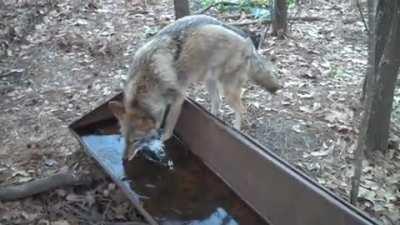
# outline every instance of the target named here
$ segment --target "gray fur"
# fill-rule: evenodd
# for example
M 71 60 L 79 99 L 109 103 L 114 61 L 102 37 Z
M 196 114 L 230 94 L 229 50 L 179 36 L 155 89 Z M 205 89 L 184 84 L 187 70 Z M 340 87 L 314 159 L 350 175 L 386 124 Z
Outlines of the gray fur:
M 253 37 L 240 29 L 236 27 L 228 25 L 212 17 L 204 15 L 196 15 L 194 16 L 187 16 L 177 20 L 172 24 L 168 25 L 161 30 L 156 36 L 160 36 L 167 35 L 171 37 L 178 42 L 183 42 L 184 37 L 192 31 L 199 27 L 206 25 L 219 25 L 236 33 L 245 38 L 251 37 L 254 46 L 256 47 L 258 46 L 258 42 L 255 37 Z

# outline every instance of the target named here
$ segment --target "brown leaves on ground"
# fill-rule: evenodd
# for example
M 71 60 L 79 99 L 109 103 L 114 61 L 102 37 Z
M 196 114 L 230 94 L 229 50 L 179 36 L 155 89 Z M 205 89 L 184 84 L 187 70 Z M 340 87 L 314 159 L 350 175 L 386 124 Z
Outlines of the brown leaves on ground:
M 54 173 L 64 166 L 82 171 L 88 170 L 92 173 L 102 173 L 97 167 L 89 169 L 82 166 L 87 159 L 85 155 L 73 160 L 75 153 L 82 150 L 67 128 L 68 124 L 121 90 L 121 81 L 127 78 L 127 70 L 133 53 L 149 37 L 174 19 L 171 1 L 155 1 L 145 6 L 142 1 L 123 0 L 87 1 L 70 0 L 62 1 L 25 1 L 3 0 L 5 6 L 0 9 L 0 132 L 1 139 L 0 158 L 0 183 L 7 184 L 24 182 Z M 350 178 L 353 172 L 352 163 L 358 124 L 358 101 L 367 60 L 366 33 L 357 11 L 344 0 L 328 1 L 323 0 L 291 8 L 289 14 L 298 17 L 310 15 L 323 18 L 317 21 L 289 20 L 289 36 L 284 40 L 278 40 L 268 35 L 261 51 L 273 56 L 279 69 L 278 78 L 285 87 L 274 97 L 252 84 L 248 85 L 242 97 L 247 108 L 243 123 L 245 131 L 326 187 L 347 200 L 350 188 Z M 16 202 L 0 204 L 0 223 L 11 224 L 77 224 L 92 224 L 108 221 L 128 221 L 137 219 L 133 209 L 116 187 L 104 179 L 100 179 L 95 185 L 82 189 L 62 189 Z M 387 224 L 400 224 L 400 152 L 397 145 L 400 133 L 394 124 L 392 147 L 387 154 L 378 156 L 374 162 L 365 161 L 359 202 L 362 209 Z M 218 13 L 218 17 L 228 22 L 252 21 L 246 14 Z M 190 89 L 190 95 L 208 108 L 208 96 L 201 87 Z M 234 117 L 231 109 L 224 104 L 222 117 L 229 122 Z M 263 25 L 255 23 L 246 26 L 246 30 L 265 32 Z

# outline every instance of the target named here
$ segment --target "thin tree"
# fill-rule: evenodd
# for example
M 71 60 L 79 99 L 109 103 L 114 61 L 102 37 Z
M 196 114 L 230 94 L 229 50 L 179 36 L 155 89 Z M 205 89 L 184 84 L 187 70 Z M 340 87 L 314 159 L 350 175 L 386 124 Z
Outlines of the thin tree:
M 400 64 L 400 27 L 399 23 L 400 17 L 400 4 L 398 1 L 386 0 L 379 0 L 376 10 L 376 16 L 370 15 L 369 29 L 371 33 L 369 39 L 369 51 L 368 70 L 365 85 L 364 111 L 359 131 L 358 145 L 355 154 L 355 173 L 352 180 L 351 202 L 354 204 L 357 198 L 362 170 L 362 163 L 363 155 L 372 156 L 375 150 L 385 151 L 387 148 L 392 107 L 395 85 Z M 368 2 L 370 10 L 374 9 L 374 0 Z M 375 23 L 372 21 L 376 19 Z
M 174 0 L 175 18 L 178 19 L 185 16 L 190 15 L 189 1 L 187 0 Z
M 367 74 L 366 89 L 366 97 L 365 102 L 366 110 L 370 111 L 369 119 L 365 123 L 366 136 L 366 155 L 377 150 L 386 151 L 388 144 L 390 121 L 395 87 L 400 61 L 400 36 L 398 32 L 399 28 L 398 8 L 400 3 L 398 1 L 386 0 L 380 0 L 377 7 L 376 16 L 375 39 L 374 53 L 375 57 L 369 61 L 373 66 L 369 69 L 373 72 Z
M 272 35 L 282 38 L 286 35 L 287 31 L 287 13 L 288 7 L 287 0 L 274 0 L 273 2 L 272 23 Z

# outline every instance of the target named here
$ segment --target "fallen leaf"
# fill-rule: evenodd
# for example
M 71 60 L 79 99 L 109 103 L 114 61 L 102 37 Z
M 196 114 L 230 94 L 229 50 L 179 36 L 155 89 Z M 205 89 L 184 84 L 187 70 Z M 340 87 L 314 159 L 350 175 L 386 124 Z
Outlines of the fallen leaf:
M 88 21 L 84 19 L 77 19 L 74 24 L 75 25 L 79 26 L 80 25 L 87 25 L 88 23 Z
M 56 189 L 55 191 L 57 195 L 61 197 L 65 197 L 67 194 L 66 190 L 62 189 Z
M 73 193 L 71 193 L 66 196 L 66 200 L 72 202 L 83 202 L 85 198 L 83 196 L 77 195 Z
M 331 149 L 326 149 L 328 150 L 323 150 L 312 152 L 309 154 L 315 157 L 325 156 L 329 154 L 331 151 Z
M 300 99 L 312 99 L 314 97 L 314 93 L 309 93 L 303 94 L 299 93 L 298 95 Z
M 25 211 L 21 212 L 21 214 L 23 217 L 24 218 L 29 221 L 33 221 L 34 220 L 40 216 L 38 213 L 32 213 L 24 212 Z
M 302 130 L 299 124 L 295 124 L 297 125 L 293 125 L 291 129 L 296 132 L 298 133 L 302 133 Z
M 70 223 L 68 221 L 64 220 L 57 220 L 59 221 L 55 221 L 50 224 L 54 225 L 70 225 Z
M 369 200 L 373 202 L 376 196 L 376 193 L 375 192 L 365 188 L 361 186 L 360 187 L 359 192 L 359 196 Z
M 251 102 L 250 104 L 254 106 L 258 109 L 260 106 L 261 105 L 260 102 Z
M 316 111 L 320 109 L 321 109 L 322 106 L 321 103 L 317 102 L 314 102 L 313 105 L 312 109 L 314 110 L 312 111 Z
M 314 112 L 313 108 L 312 108 L 308 106 L 302 106 L 298 108 L 300 109 L 300 111 L 307 113 L 313 113 Z

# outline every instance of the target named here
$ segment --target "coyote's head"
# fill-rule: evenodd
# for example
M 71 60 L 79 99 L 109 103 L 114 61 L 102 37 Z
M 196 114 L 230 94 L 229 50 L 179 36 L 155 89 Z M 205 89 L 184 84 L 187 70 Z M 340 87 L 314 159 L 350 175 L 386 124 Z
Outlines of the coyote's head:
M 282 88 L 282 86 L 278 81 L 276 78 L 277 68 L 269 58 L 270 57 L 265 57 L 260 54 L 257 53 L 253 55 L 251 62 L 251 72 L 250 76 L 256 83 L 264 88 L 268 91 L 272 93 L 274 93 L 278 90 Z
M 134 102 L 128 105 L 121 102 L 115 101 L 111 101 L 108 105 L 111 111 L 118 120 L 120 127 L 121 133 L 125 140 L 125 147 L 123 157 L 124 161 L 125 160 L 134 153 L 134 144 L 139 140 L 143 138 L 156 132 L 157 126 L 157 119 L 155 118 L 143 108 Z

